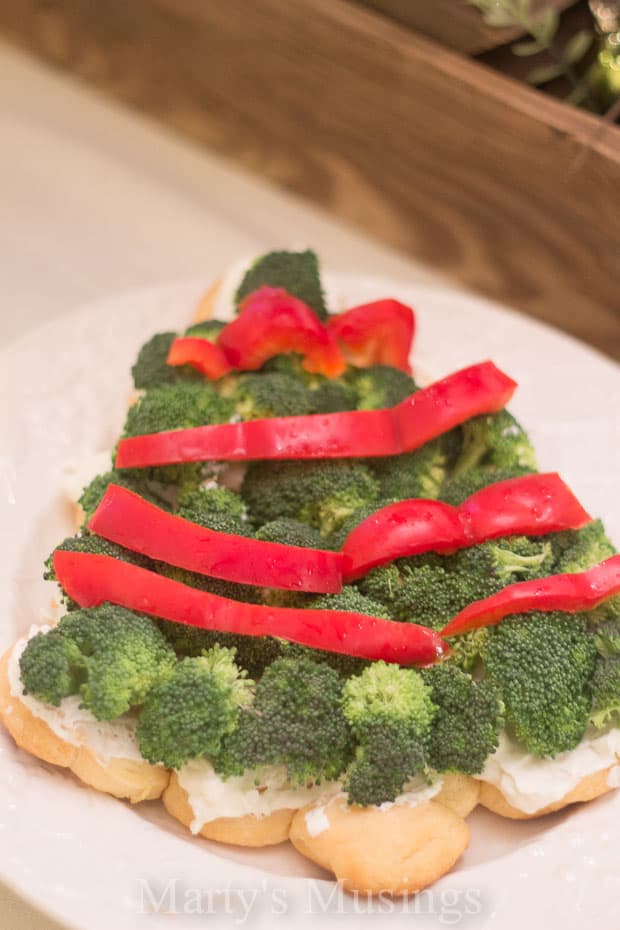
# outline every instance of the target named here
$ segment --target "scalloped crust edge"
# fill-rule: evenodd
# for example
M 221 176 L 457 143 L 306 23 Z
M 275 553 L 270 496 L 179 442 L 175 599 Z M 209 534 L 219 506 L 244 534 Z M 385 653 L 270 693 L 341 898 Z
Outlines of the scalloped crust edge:
M 614 786 L 608 783 L 609 774 L 618 764 L 617 763 L 583 777 L 576 786 L 557 801 L 547 805 L 532 813 L 527 813 L 513 806 L 496 786 L 487 782 L 480 781 L 481 786 L 479 802 L 482 806 L 495 813 L 506 818 L 517 820 L 526 820 L 535 819 L 560 810 L 572 804 L 591 801 L 614 790 Z
M 133 803 L 160 798 L 168 783 L 170 775 L 168 770 L 137 760 L 116 758 L 101 762 L 86 745 L 76 746 L 67 742 L 53 732 L 46 722 L 36 716 L 16 697 L 11 693 L 8 670 L 13 647 L 0 658 L 0 718 L 17 745 L 22 749 L 45 762 L 68 769 L 74 773 L 84 784 L 120 799 L 126 799 Z
M 289 834 L 289 829 L 296 810 L 287 808 L 278 810 L 261 817 L 251 814 L 238 817 L 224 817 L 215 819 L 204 824 L 198 833 L 205 838 L 228 844 L 249 847 L 259 847 L 275 845 L 287 841 Z M 172 772 L 169 784 L 162 797 L 163 804 L 171 815 L 185 826 L 189 828 L 195 816 L 187 793 L 180 783 L 177 774 Z

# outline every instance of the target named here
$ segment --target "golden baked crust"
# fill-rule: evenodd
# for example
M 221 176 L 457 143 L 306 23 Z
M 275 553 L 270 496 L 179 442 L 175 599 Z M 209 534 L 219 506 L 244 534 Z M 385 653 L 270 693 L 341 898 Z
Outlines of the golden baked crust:
M 294 815 L 289 836 L 300 853 L 334 874 L 346 890 L 370 894 L 388 892 L 397 896 L 416 892 L 431 884 L 449 871 L 469 844 L 470 833 L 464 819 L 442 804 L 430 800 L 417 806 L 394 805 L 384 810 L 347 805 L 346 798 L 339 794 L 324 804 L 318 802 L 302 809 Z M 320 807 L 329 825 L 313 837 L 307 828 L 306 813 Z
M 71 770 L 81 781 L 97 790 L 134 803 L 159 798 L 168 783 L 169 773 L 165 768 L 153 766 L 145 761 L 125 759 L 110 759 L 105 762 L 101 761 L 85 746 L 74 746 L 55 734 L 45 721 L 35 716 L 20 699 L 11 694 L 9 678 L 9 662 L 14 646 L 0 658 L 0 718 L 18 746 L 27 752 L 45 761 Z
M 221 279 L 216 279 L 201 298 L 195 310 L 193 318 L 193 323 L 199 323 L 213 318 L 215 307 L 215 302 L 221 286 Z
M 218 818 L 205 824 L 199 832 L 201 836 L 223 843 L 249 847 L 259 847 L 279 844 L 287 840 L 290 826 L 295 811 L 291 809 L 281 809 L 261 818 L 251 814 L 235 818 L 231 817 Z M 190 805 L 187 793 L 180 783 L 177 774 L 172 772 L 168 786 L 161 799 L 168 812 L 185 826 L 189 828 L 194 818 L 194 813 Z
M 474 778 L 460 773 L 447 773 L 442 776 L 443 782 L 441 790 L 433 799 L 434 802 L 442 804 L 447 807 L 459 816 L 465 818 L 475 809 L 479 802 L 481 787 L 480 782 Z
M 558 811 L 572 804 L 592 800 L 607 793 L 614 788 L 608 784 L 608 776 L 614 765 L 604 769 L 583 777 L 574 788 L 557 801 L 547 805 L 533 813 L 527 813 L 511 805 L 500 790 L 495 785 L 485 782 L 481 782 L 481 787 L 479 803 L 490 811 L 510 819 L 526 820 L 533 819 Z

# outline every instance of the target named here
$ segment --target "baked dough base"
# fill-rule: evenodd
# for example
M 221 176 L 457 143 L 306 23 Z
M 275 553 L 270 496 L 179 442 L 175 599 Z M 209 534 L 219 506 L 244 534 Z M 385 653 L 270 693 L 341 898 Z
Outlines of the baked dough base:
M 11 648 L 0 658 L 0 718 L 17 745 L 24 750 L 46 762 L 71 770 L 81 781 L 97 790 L 134 803 L 158 799 L 168 784 L 169 770 L 151 765 L 146 761 L 118 758 L 101 761 L 85 746 L 74 746 L 56 735 L 45 721 L 37 717 L 16 697 L 11 692 L 9 678 L 9 662 L 13 649 Z
M 441 789 L 433 799 L 434 802 L 442 804 L 447 807 L 459 816 L 465 819 L 475 808 L 479 802 L 481 786 L 479 781 L 474 778 L 461 773 L 447 773 L 442 776 L 443 782 Z
M 334 874 L 346 890 L 366 894 L 389 893 L 396 896 L 417 892 L 431 884 L 449 871 L 469 844 L 470 833 L 465 820 L 445 805 L 432 800 L 416 806 L 394 805 L 384 810 L 348 805 L 345 797 L 339 794 L 324 804 L 317 802 L 298 811 L 291 822 L 290 840 L 300 853 Z M 320 806 L 329 826 L 313 837 L 307 828 L 306 813 Z
M 525 820 L 534 819 L 562 809 L 572 804 L 592 800 L 614 790 L 608 783 L 608 777 L 611 769 L 615 768 L 615 764 L 604 769 L 583 777 L 574 788 L 557 801 L 547 805 L 532 813 L 527 813 L 513 806 L 496 786 L 487 782 L 480 782 L 481 786 L 479 803 L 489 810 L 506 818 L 518 820 Z
M 250 814 L 239 817 L 222 817 L 208 822 L 199 830 L 199 835 L 219 842 L 248 847 L 258 847 L 274 845 L 284 842 L 288 839 L 289 829 L 295 810 L 291 809 L 281 809 L 262 817 Z M 186 790 L 181 786 L 177 774 L 172 772 L 168 786 L 163 795 L 162 800 L 168 812 L 185 826 L 189 828 L 195 817 Z

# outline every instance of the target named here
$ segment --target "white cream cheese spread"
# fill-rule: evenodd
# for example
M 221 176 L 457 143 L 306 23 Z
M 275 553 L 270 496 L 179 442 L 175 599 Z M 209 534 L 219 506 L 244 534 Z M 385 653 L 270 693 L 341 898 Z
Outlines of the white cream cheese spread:
M 46 627 L 33 627 L 28 636 L 19 640 L 13 648 L 8 666 L 8 675 L 11 694 L 16 698 L 35 716 L 44 721 L 57 736 L 67 743 L 76 746 L 85 746 L 101 761 L 118 758 L 139 761 L 144 761 L 140 753 L 135 734 L 137 721 L 134 717 L 127 715 L 112 721 L 98 721 L 88 709 L 80 708 L 81 698 L 77 695 L 64 698 L 59 707 L 45 704 L 31 695 L 24 694 L 19 667 L 20 658 L 30 638 L 40 632 L 46 631 Z
M 527 753 L 504 733 L 500 738 L 498 749 L 487 761 L 480 779 L 496 786 L 512 806 L 528 814 L 532 814 L 550 804 L 560 800 L 586 776 L 604 770 L 617 763 L 620 752 L 620 729 L 614 728 L 600 734 L 589 735 L 573 750 L 559 754 L 553 758 L 540 758 Z M 619 781 L 612 769 L 608 783 L 613 787 L 612 780 Z

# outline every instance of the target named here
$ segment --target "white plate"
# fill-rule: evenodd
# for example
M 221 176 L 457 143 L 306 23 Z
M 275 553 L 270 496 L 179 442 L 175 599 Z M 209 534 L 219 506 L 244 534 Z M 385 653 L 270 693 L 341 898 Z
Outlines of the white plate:
M 471 817 L 472 845 L 452 872 L 414 902 L 392 905 L 384 899 L 373 906 L 332 892 L 335 886 L 288 846 L 247 852 L 192 838 L 155 803 L 133 808 L 82 787 L 72 778 L 19 752 L 3 731 L 0 735 L 0 877 L 33 903 L 70 926 L 95 930 L 128 930 L 195 927 L 207 919 L 219 926 L 306 925 L 341 926 L 345 910 L 375 927 L 464 925 L 518 930 L 555 925 L 578 930 L 586 917 L 590 925 L 611 926 L 620 892 L 620 797 L 615 795 L 534 823 L 508 823 L 480 810 Z M 110 447 L 121 428 L 130 387 L 129 368 L 140 344 L 155 331 L 184 326 L 203 287 L 200 283 L 159 288 L 102 301 L 42 329 L 0 353 L 0 505 L 0 588 L 1 644 L 4 648 L 37 619 L 50 594 L 41 577 L 41 562 L 72 527 L 58 492 L 63 465 L 70 459 Z M 414 362 L 435 376 L 489 357 L 521 383 L 511 407 L 530 429 L 543 469 L 559 470 L 593 514 L 604 516 L 612 537 L 620 541 L 620 501 L 617 482 L 620 471 L 620 379 L 616 365 L 567 337 L 482 300 L 442 289 L 410 288 L 385 281 L 331 275 L 332 307 L 393 295 L 416 306 L 418 325 Z M 176 907 L 177 914 L 139 914 L 140 902 L 150 904 L 145 880 L 155 896 L 175 887 L 176 901 L 164 894 L 164 905 Z M 201 890 L 203 912 L 211 906 L 216 916 L 192 917 Z

